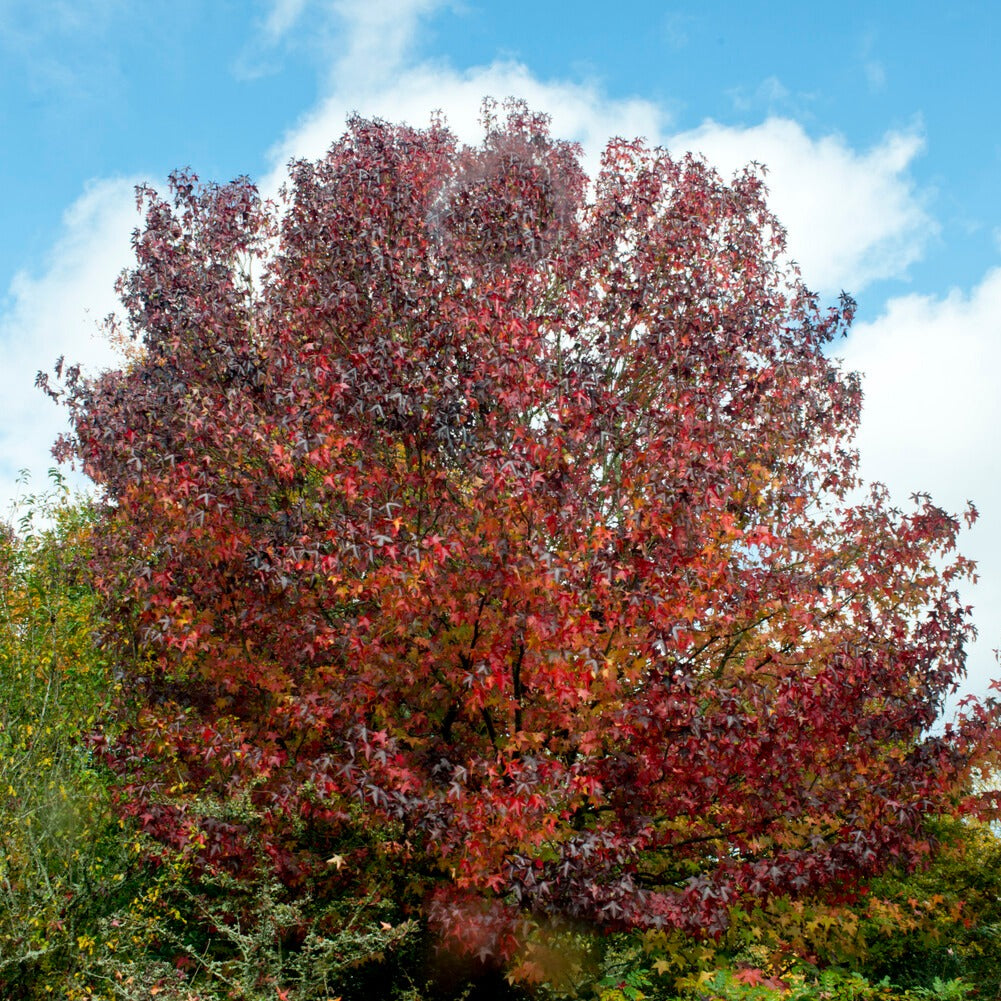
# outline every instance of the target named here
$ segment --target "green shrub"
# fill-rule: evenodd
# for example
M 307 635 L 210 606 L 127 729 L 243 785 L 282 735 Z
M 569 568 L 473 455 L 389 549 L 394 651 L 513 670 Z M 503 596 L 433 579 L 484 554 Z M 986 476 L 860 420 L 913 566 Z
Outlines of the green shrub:
M 861 928 L 867 947 L 859 968 L 872 977 L 889 976 L 895 983 L 928 991 L 958 979 L 976 987 L 978 999 L 1001 999 L 1001 841 L 987 824 L 944 816 L 932 823 L 932 832 L 941 845 L 926 867 L 911 874 L 888 874 L 873 884 Z
M 39 497 L 28 497 L 14 513 L 14 523 L 0 527 L 0 992 L 6 998 L 45 996 L 72 997 L 68 987 L 90 958 L 97 923 L 126 893 L 134 861 L 112 815 L 104 780 L 94 767 L 82 737 L 99 724 L 109 701 L 109 670 L 94 641 L 96 606 L 83 572 L 90 544 L 90 518 L 86 503 L 71 504 L 61 480 L 54 474 L 52 490 Z

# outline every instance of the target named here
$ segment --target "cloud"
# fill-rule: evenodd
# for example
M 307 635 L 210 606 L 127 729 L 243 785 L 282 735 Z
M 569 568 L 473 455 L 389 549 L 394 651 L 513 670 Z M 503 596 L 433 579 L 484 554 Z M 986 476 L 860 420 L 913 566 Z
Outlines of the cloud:
M 250 34 L 230 67 L 231 71 L 238 80 L 251 81 L 276 73 L 280 68 L 289 37 L 310 6 L 310 0 L 271 0 L 265 6 L 264 12 L 253 21 Z
M 274 169 L 262 187 L 271 194 L 280 184 L 289 158 L 318 158 L 341 133 L 351 112 L 424 126 L 433 111 L 443 110 L 451 127 L 464 142 L 479 139 L 479 107 L 484 96 L 523 98 L 533 107 L 552 113 L 555 133 L 582 142 L 591 170 L 610 136 L 642 137 L 676 151 L 698 150 L 728 175 L 754 159 L 768 166 L 772 207 L 789 232 L 789 251 L 800 264 L 808 284 L 829 295 L 844 288 L 856 294 L 876 280 L 903 276 L 935 229 L 907 169 L 924 146 L 918 131 L 889 132 L 871 149 L 859 152 L 836 134 L 813 139 L 795 119 L 774 116 L 753 127 L 725 126 L 708 120 L 695 130 L 669 135 L 667 114 L 656 103 L 640 98 L 611 98 L 597 83 L 542 79 L 521 63 L 502 60 L 460 71 L 447 63 L 416 60 L 413 55 L 421 23 L 446 5 L 442 0 L 334 0 L 326 8 L 340 29 L 331 38 L 331 71 L 325 96 L 270 151 Z M 768 78 L 757 94 L 773 103 L 788 95 L 778 78 Z M 301 7 L 301 0 L 276 0 L 271 12 Z
M 268 40 L 274 41 L 285 35 L 299 19 L 308 5 L 308 0 L 274 0 L 263 23 L 264 34 Z
M 963 537 L 962 551 L 980 563 L 980 582 L 965 593 L 973 604 L 981 635 L 971 653 L 968 689 L 983 695 L 991 678 L 1001 674 L 992 652 L 1001 646 L 1001 451 L 996 447 L 1001 418 L 1001 396 L 997 391 L 995 374 L 1001 367 L 1001 267 L 990 271 L 969 295 L 955 290 L 942 299 L 917 294 L 891 299 L 879 319 L 856 326 L 845 345 L 844 356 L 847 367 L 864 372 L 865 403 L 859 437 L 863 475 L 887 484 L 898 503 L 905 504 L 913 491 L 928 491 L 936 503 L 958 514 L 971 499 L 980 510 L 980 522 Z
M 731 127 L 708 121 L 696 129 L 669 138 L 671 151 L 699 151 L 727 175 L 753 160 L 767 165 L 771 207 L 788 231 L 789 252 L 800 263 L 807 285 L 829 294 L 845 289 L 855 294 L 877 279 L 902 276 L 909 265 L 919 258 L 934 226 L 907 171 L 910 164 L 923 148 L 923 139 L 915 132 L 890 132 L 872 149 L 859 153 L 836 134 L 813 139 L 792 119 L 773 117 L 754 127 Z
M 270 0 L 255 25 L 256 29 L 234 67 L 238 76 L 251 78 L 275 70 L 275 54 L 278 49 L 305 51 L 325 65 L 325 83 L 333 87 L 351 79 L 358 83 L 385 76 L 401 63 L 414 46 L 421 24 L 438 9 L 448 4 L 449 0 Z
M 5 512 L 14 493 L 13 480 L 20 469 L 29 468 L 36 484 L 52 462 L 48 454 L 56 435 L 67 427 L 62 412 L 33 385 L 38 370 L 51 370 L 58 357 L 64 354 L 68 364 L 80 363 L 93 372 L 113 362 L 113 351 L 100 335 L 100 321 L 117 306 L 113 288 L 117 275 L 130 260 L 130 234 L 137 224 L 133 179 L 112 179 L 91 183 L 64 214 L 62 233 L 40 274 L 17 273 L 8 289 L 0 319 L 0 349 L 4 355 L 0 373 L 0 392 L 4 401 L 4 418 L 0 426 L 0 513 Z
M 662 136 L 667 118 L 655 103 L 640 98 L 610 99 L 595 84 L 561 80 L 547 81 L 539 79 L 523 64 L 511 61 L 498 61 L 465 71 L 429 63 L 411 67 L 387 80 L 347 82 L 333 91 L 282 138 L 270 153 L 275 169 L 262 186 L 272 192 L 282 181 L 288 159 L 320 157 L 344 130 L 346 119 L 353 113 L 421 126 L 428 124 L 433 111 L 444 110 L 449 126 L 463 142 L 475 142 L 481 137 L 480 110 L 484 97 L 492 96 L 500 99 L 513 96 L 525 99 L 531 107 L 552 113 L 554 134 L 581 142 L 592 168 L 610 136 L 645 136 L 655 141 Z
M 403 64 L 415 42 L 421 22 L 431 14 L 445 5 L 444 0 L 335 0 L 333 8 L 341 20 L 345 38 L 338 48 L 342 50 L 334 64 L 332 82 L 337 87 L 343 86 L 346 81 L 352 81 L 354 86 L 376 84 Z

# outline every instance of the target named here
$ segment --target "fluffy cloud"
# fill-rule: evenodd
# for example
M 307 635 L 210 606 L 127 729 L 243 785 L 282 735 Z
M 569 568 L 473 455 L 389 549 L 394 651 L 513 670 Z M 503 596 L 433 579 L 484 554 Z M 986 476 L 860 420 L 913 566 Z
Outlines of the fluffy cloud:
M 971 653 L 968 689 L 983 695 L 991 678 L 1001 674 L 992 651 L 1001 646 L 1001 456 L 995 440 L 1001 423 L 1001 398 L 997 391 L 995 374 L 1001 367 L 1001 268 L 992 270 L 969 295 L 954 291 L 943 300 L 916 294 L 890 300 L 878 320 L 856 326 L 842 352 L 848 367 L 864 373 L 865 404 L 858 442 L 865 477 L 886 483 L 898 502 L 905 505 L 911 492 L 928 491 L 939 505 L 959 513 L 971 499 L 980 510 L 981 520 L 963 537 L 962 551 L 979 562 L 980 583 L 967 589 L 966 597 L 973 605 L 981 636 Z
M 902 275 L 921 252 L 934 227 L 907 170 L 924 145 L 918 132 L 889 132 L 871 150 L 857 151 L 837 134 L 812 139 L 797 121 L 776 116 L 750 128 L 724 126 L 709 120 L 693 131 L 670 134 L 664 110 L 644 98 L 612 99 L 594 84 L 541 79 L 519 62 L 501 61 L 461 71 L 444 63 L 407 61 L 422 18 L 442 5 L 441 0 L 341 0 L 330 5 L 345 33 L 332 52 L 332 68 L 326 96 L 271 150 L 275 169 L 263 186 L 271 193 L 280 185 L 288 159 L 319 157 L 342 132 L 349 113 L 424 125 L 434 110 L 443 109 L 452 128 L 465 142 L 479 138 L 479 110 L 483 96 L 524 98 L 532 107 L 551 112 L 555 134 L 581 141 L 592 170 L 609 136 L 642 137 L 678 152 L 700 151 L 727 176 L 753 160 L 767 165 L 772 207 L 789 232 L 789 252 L 800 264 L 807 283 L 825 293 L 858 292 L 875 280 Z M 278 0 L 273 9 L 276 16 L 287 8 L 294 0 Z
M 425 126 L 434 112 L 444 110 L 450 128 L 462 141 L 475 142 L 481 137 L 480 112 L 484 97 L 505 98 L 511 96 L 525 99 L 531 107 L 551 113 L 555 135 L 581 142 L 592 169 L 610 136 L 645 136 L 657 142 L 663 134 L 665 115 L 654 103 L 639 98 L 611 100 L 592 84 L 559 80 L 541 81 L 525 65 L 508 60 L 461 72 L 445 65 L 421 64 L 370 85 L 360 85 L 357 79 L 346 80 L 300 121 L 271 151 L 275 169 L 263 186 L 270 191 L 280 184 L 290 158 L 318 158 L 342 132 L 350 113 Z
M 920 258 L 926 239 L 935 230 L 906 171 L 923 146 L 922 138 L 915 132 L 890 132 L 872 149 L 859 153 L 837 135 L 811 139 L 796 121 L 771 117 L 762 124 L 751 128 L 728 127 L 709 121 L 697 129 L 670 137 L 669 145 L 673 151 L 698 150 L 727 175 L 753 160 L 766 165 L 771 207 L 788 231 L 789 249 L 810 286 L 829 293 L 845 289 L 855 293 L 874 280 L 902 275 L 910 263 Z
M 64 214 L 62 235 L 50 253 L 44 270 L 36 276 L 21 272 L 12 281 L 0 319 L 0 343 L 5 361 L 0 370 L 0 391 L 4 400 L 4 418 L 0 425 L 0 511 L 5 511 L 14 493 L 14 478 L 20 469 L 29 469 L 36 484 L 50 464 L 49 450 L 56 435 L 66 427 L 62 412 L 33 385 L 38 370 L 51 370 L 59 355 L 95 371 L 113 361 L 113 352 L 101 334 L 100 323 L 116 306 L 113 288 L 116 277 L 130 259 L 130 234 L 137 223 L 133 180 L 117 179 L 92 183 Z

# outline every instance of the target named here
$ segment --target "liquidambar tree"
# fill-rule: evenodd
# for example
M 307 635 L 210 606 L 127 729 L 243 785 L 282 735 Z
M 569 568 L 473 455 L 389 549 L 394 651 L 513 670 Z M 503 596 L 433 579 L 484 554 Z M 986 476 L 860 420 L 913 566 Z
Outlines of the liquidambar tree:
M 877 488 L 861 493 L 851 443 L 860 410 L 860 385 L 823 351 L 852 318 L 851 299 L 823 309 L 789 264 L 757 170 L 725 182 L 701 160 L 615 140 L 589 183 L 578 147 L 552 138 L 545 119 L 515 105 L 488 120 L 483 145 L 462 148 L 440 122 L 424 130 L 356 119 L 320 162 L 296 162 L 279 204 L 263 203 L 250 181 L 203 186 L 189 173 L 174 175 L 169 199 L 144 189 L 145 223 L 119 290 L 138 349 L 124 368 L 87 381 L 72 369 L 62 383 L 75 431 L 62 445 L 105 490 L 97 571 L 117 622 L 128 725 L 105 750 L 124 778 L 122 806 L 165 843 L 197 842 L 208 864 L 248 872 L 264 856 L 287 883 L 335 881 L 363 860 L 342 850 L 348 824 L 385 825 L 398 866 L 424 873 L 428 919 L 476 950 L 508 951 L 519 915 L 563 915 L 602 925 L 719 931 L 740 900 L 845 888 L 888 863 L 923 851 L 922 816 L 948 807 L 979 740 L 977 728 L 929 730 L 962 672 L 969 621 L 954 589 L 971 566 L 953 550 L 960 524 L 923 497 L 903 513 Z

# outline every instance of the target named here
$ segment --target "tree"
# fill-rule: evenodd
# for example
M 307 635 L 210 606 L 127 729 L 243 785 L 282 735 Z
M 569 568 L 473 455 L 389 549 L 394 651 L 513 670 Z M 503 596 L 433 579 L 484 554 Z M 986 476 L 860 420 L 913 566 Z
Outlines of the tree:
M 853 300 L 823 309 L 786 261 L 783 230 L 767 209 L 760 173 L 748 168 L 727 185 L 703 161 L 616 139 L 590 187 L 576 146 L 551 138 L 545 118 L 513 103 L 502 121 L 487 106 L 484 144 L 462 148 L 439 121 L 424 130 L 357 119 L 319 163 L 295 162 L 280 205 L 264 202 L 246 178 L 218 187 L 177 172 L 168 198 L 140 189 L 146 224 L 134 241 L 137 264 L 119 283 L 130 334 L 140 347 L 126 367 L 89 380 L 70 368 L 63 389 L 75 430 L 61 445 L 104 490 L 97 572 L 116 626 L 130 723 L 105 751 L 125 779 L 121 807 L 164 843 L 201 842 L 207 864 L 245 874 L 262 849 L 285 883 L 340 884 L 365 861 L 348 836 L 352 824 L 381 825 L 395 865 L 419 882 L 430 921 L 482 955 L 511 953 L 526 915 L 559 915 L 613 927 L 676 927 L 715 935 L 737 902 L 838 889 L 927 848 L 921 818 L 953 805 L 957 784 L 985 738 L 988 714 L 932 734 L 944 698 L 961 678 L 970 623 L 954 589 L 972 565 L 953 551 L 960 524 L 921 495 L 907 513 L 894 509 L 879 486 L 862 494 L 851 444 L 861 404 L 860 384 L 823 350 L 852 321 Z

